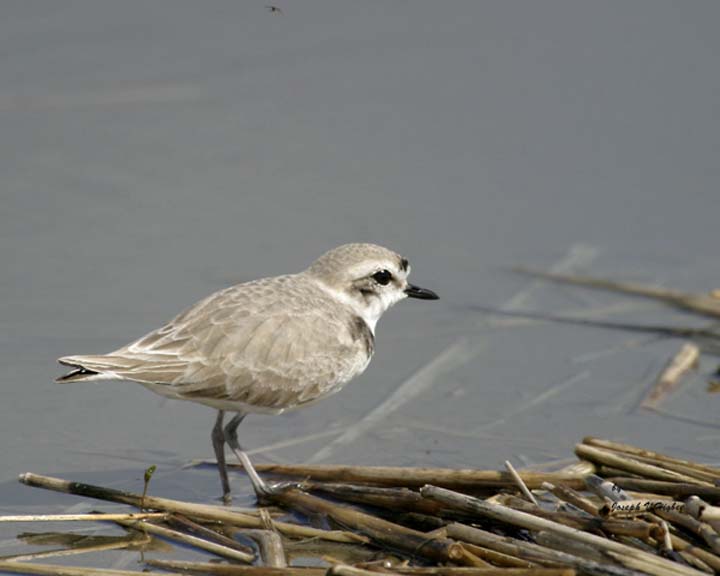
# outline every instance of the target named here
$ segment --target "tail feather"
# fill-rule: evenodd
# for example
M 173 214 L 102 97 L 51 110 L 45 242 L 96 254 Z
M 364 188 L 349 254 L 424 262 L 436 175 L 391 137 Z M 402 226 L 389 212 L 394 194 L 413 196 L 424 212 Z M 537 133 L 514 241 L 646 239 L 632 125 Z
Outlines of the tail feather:
M 127 356 L 116 353 L 106 355 L 86 355 L 62 357 L 57 360 L 62 364 L 68 366 L 73 370 L 55 380 L 61 383 L 83 381 L 120 379 L 121 380 L 130 380 L 142 383 L 167 384 L 173 383 L 187 371 L 187 361 L 174 358 L 161 357 L 152 359 Z
M 85 381 L 90 380 L 94 376 L 98 376 L 100 373 L 88 370 L 84 368 L 77 368 L 55 379 L 56 383 L 65 383 L 70 382 Z
M 60 363 L 73 369 L 66 374 L 57 378 L 56 382 L 62 383 L 71 382 L 110 379 L 118 378 L 116 370 L 125 370 L 131 366 L 134 362 L 129 359 L 116 356 L 104 355 L 88 355 L 86 356 L 69 356 L 58 359 L 59 364 Z

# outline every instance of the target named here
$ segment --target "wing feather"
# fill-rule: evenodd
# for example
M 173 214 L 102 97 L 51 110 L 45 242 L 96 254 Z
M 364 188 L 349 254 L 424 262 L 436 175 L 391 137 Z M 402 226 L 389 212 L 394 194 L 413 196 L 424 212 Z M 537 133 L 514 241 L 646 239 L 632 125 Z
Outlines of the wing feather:
M 98 356 L 93 364 L 76 364 L 100 372 L 106 371 L 115 377 L 137 381 L 164 395 L 192 400 L 217 406 L 236 403 L 245 407 L 278 411 L 315 400 L 336 390 L 366 366 L 372 351 L 358 339 L 356 326 L 357 318 L 312 284 L 286 281 L 291 277 L 278 277 L 249 283 L 221 291 L 199 302 L 159 329 L 106 356 Z

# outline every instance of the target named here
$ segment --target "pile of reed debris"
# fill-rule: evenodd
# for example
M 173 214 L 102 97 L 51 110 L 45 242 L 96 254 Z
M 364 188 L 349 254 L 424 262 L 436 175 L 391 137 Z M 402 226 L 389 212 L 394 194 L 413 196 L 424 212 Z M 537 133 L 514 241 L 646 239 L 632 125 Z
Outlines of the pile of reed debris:
M 580 461 L 557 472 L 517 471 L 507 462 L 506 471 L 334 466 L 258 466 L 264 473 L 296 479 L 299 483 L 278 492 L 269 506 L 251 510 L 178 501 L 23 473 L 19 481 L 27 485 L 125 504 L 140 509 L 136 513 L 0 517 L 2 521 L 88 520 L 119 523 L 128 535 L 102 543 L 0 559 L 0 571 L 31 574 L 81 575 L 100 574 L 118 576 L 142 574 L 155 567 L 166 573 L 230 575 L 346 576 L 401 575 L 570 576 L 574 574 L 682 576 L 720 573 L 720 472 L 717 468 L 610 441 L 587 438 L 574 449 Z M 145 572 L 27 562 L 36 559 L 122 548 L 139 550 Z M 218 556 L 214 562 L 191 562 L 152 558 L 157 552 L 157 537 Z

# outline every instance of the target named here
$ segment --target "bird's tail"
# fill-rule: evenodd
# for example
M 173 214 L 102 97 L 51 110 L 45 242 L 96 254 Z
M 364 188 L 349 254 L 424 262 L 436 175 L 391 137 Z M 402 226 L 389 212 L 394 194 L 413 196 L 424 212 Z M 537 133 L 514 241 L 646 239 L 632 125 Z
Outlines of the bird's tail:
M 57 378 L 56 382 L 63 383 L 83 381 L 118 379 L 117 371 L 121 371 L 127 369 L 129 365 L 134 362 L 130 359 L 119 356 L 107 355 L 79 355 L 63 357 L 58 359 L 59 363 L 72 368 L 72 370 L 66 374 Z

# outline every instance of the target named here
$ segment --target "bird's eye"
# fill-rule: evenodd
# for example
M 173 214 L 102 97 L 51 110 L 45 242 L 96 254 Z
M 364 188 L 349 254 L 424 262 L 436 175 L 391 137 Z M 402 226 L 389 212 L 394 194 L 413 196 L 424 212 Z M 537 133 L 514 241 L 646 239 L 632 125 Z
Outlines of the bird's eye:
M 375 281 L 381 285 L 386 285 L 392 280 L 392 275 L 389 271 L 384 269 L 377 272 L 372 275 L 372 277 Z

